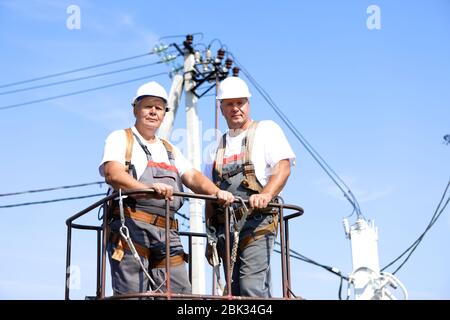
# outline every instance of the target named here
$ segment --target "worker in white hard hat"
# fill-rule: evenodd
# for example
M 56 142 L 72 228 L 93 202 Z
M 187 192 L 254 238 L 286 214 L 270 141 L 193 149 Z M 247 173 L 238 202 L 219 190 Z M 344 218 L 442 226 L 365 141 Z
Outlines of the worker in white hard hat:
M 155 192 L 153 196 L 129 196 L 123 199 L 123 206 L 117 200 L 111 204 L 108 214 L 110 232 L 108 236 L 108 251 L 112 277 L 112 286 L 115 295 L 152 291 L 165 292 L 166 275 L 165 268 L 166 246 L 165 242 L 166 200 L 170 200 L 170 261 L 171 289 L 174 293 L 191 294 L 191 287 L 185 265 L 186 257 L 178 232 L 178 224 L 173 215 L 183 206 L 183 197 L 174 197 L 173 192 L 183 190 L 183 184 L 196 193 L 215 195 L 221 205 L 228 205 L 235 200 L 232 194 L 221 190 L 192 166 L 177 147 L 156 135 L 166 113 L 168 97 L 165 89 L 157 82 L 148 82 L 139 87 L 136 95 L 132 100 L 133 112 L 136 119 L 134 127 L 123 130 L 116 130 L 107 137 L 105 144 L 103 158 L 99 167 L 100 173 L 113 190 L 138 189 L 152 188 Z M 124 234 L 124 226 L 129 230 L 130 240 Z M 133 245 L 137 254 L 133 255 Z
M 295 165 L 295 155 L 282 130 L 273 120 L 254 121 L 250 115 L 250 92 L 246 83 L 238 77 L 228 77 L 220 83 L 217 99 L 220 103 L 221 112 L 227 123 L 229 130 L 224 134 L 210 153 L 204 173 L 212 179 L 214 183 L 223 190 L 230 191 L 234 196 L 250 201 L 248 210 L 242 205 L 233 204 L 232 221 L 235 226 L 231 230 L 239 232 L 237 246 L 236 257 L 232 256 L 233 250 L 231 252 L 231 261 L 235 261 L 233 267 L 231 291 L 232 295 L 268 298 L 272 296 L 270 262 L 278 225 L 278 211 L 268 206 L 269 202 L 275 201 L 288 180 L 291 166 Z M 215 264 L 212 256 L 215 245 L 223 262 L 226 256 L 225 245 L 224 209 L 211 203 L 206 205 L 206 225 L 209 230 L 216 230 L 217 244 L 207 246 L 205 254 L 211 265 Z M 234 233 L 230 232 L 230 248 L 233 249 L 234 240 Z

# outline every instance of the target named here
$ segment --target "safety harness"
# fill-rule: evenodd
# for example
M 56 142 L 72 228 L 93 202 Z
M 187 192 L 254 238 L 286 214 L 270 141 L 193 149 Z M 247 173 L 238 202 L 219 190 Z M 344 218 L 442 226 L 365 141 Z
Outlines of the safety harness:
M 123 260 L 124 251 L 131 252 L 136 259 L 140 264 L 147 277 L 150 277 L 142 264 L 140 257 L 147 259 L 151 268 L 161 268 L 165 267 L 165 258 L 158 260 L 153 259 L 150 253 L 150 249 L 138 243 L 133 243 L 128 234 L 128 229 L 125 225 L 125 217 L 150 224 L 154 225 L 160 228 L 165 228 L 166 217 L 162 215 L 165 210 L 159 206 L 154 207 L 157 214 L 150 213 L 145 210 L 139 210 L 139 206 L 129 198 L 121 195 L 121 191 L 119 188 L 119 201 L 114 203 L 114 207 L 111 213 L 113 217 L 119 217 L 121 221 L 120 233 L 110 232 L 109 238 L 111 242 L 115 244 L 115 249 L 112 255 L 112 259 L 119 261 Z M 148 159 L 151 159 L 151 154 L 147 148 L 133 132 L 131 128 L 125 129 L 127 144 L 126 142 L 125 163 L 126 171 L 137 180 L 136 168 L 131 162 L 134 138 L 138 141 L 146 154 Z M 172 171 L 176 170 L 174 162 L 175 159 L 172 145 L 165 140 L 160 138 L 167 152 L 169 160 L 171 164 L 170 166 L 164 163 L 155 163 L 149 160 L 148 167 L 155 166 L 167 171 Z M 184 253 L 170 257 L 170 266 L 176 266 L 180 265 L 188 260 L 188 255 Z M 178 220 L 170 218 L 170 228 L 178 231 Z M 182 203 L 182 201 L 175 206 L 171 205 L 171 211 L 178 210 Z M 152 199 L 152 204 L 157 201 Z
M 251 194 L 261 193 L 263 187 L 256 177 L 254 165 L 250 159 L 254 143 L 255 133 L 258 125 L 258 121 L 253 121 L 249 127 L 245 136 L 242 142 L 241 150 L 241 154 L 231 158 L 224 158 L 226 146 L 226 134 L 223 135 L 216 154 L 213 171 L 213 181 L 220 189 L 229 191 L 235 195 L 242 198 L 248 198 Z M 265 235 L 265 234 L 277 231 L 278 222 L 277 217 L 278 211 L 271 208 L 254 210 L 250 209 L 243 205 L 234 208 L 234 214 L 238 223 L 241 227 L 239 230 L 244 226 L 247 216 L 259 214 L 265 215 L 270 214 L 276 216 L 272 224 L 256 228 L 252 233 L 243 238 L 239 242 L 239 248 L 242 250 L 247 246 Z M 220 208 L 216 207 L 216 224 L 224 224 L 224 216 Z
M 245 177 L 241 182 L 242 186 L 254 192 L 252 193 L 259 193 L 262 191 L 263 187 L 256 177 L 253 163 L 250 160 L 251 152 L 253 148 L 255 132 L 258 124 L 258 121 L 253 121 L 247 131 L 247 135 L 243 140 L 241 149 L 242 151 L 239 157 L 243 158 L 242 165 L 235 168 L 224 173 L 224 162 L 231 162 L 229 161 L 241 162 L 236 155 L 231 159 L 225 160 L 224 157 L 226 146 L 226 134 L 223 135 L 218 148 L 214 164 L 213 177 L 215 183 L 219 188 L 223 182 L 227 182 L 231 185 L 230 177 L 231 178 L 241 173 Z
M 237 257 L 238 248 L 242 251 L 245 247 L 269 233 L 277 232 L 278 222 L 278 212 L 271 208 L 254 210 L 247 208 L 243 199 L 248 197 L 253 194 L 261 193 L 263 186 L 258 180 L 255 173 L 254 165 L 250 159 L 253 147 L 255 134 L 259 122 L 253 121 L 249 127 L 242 142 L 241 149 L 241 154 L 226 158 L 224 158 L 226 146 L 226 134 L 223 135 L 218 147 L 212 173 L 213 181 L 220 189 L 229 191 L 235 195 L 236 199 L 240 200 L 241 204 L 237 206 L 230 206 L 230 220 L 233 225 L 233 244 L 231 252 L 230 271 L 233 275 L 233 270 Z M 217 252 L 217 236 L 215 235 L 216 227 L 224 223 L 224 211 L 216 205 L 214 215 L 212 221 L 208 221 L 209 225 L 207 229 L 208 242 L 212 249 L 213 253 L 213 262 L 214 270 L 219 270 L 220 263 Z M 270 214 L 275 216 L 272 223 L 257 228 L 240 240 L 240 233 L 246 222 L 248 217 L 257 214 L 265 215 Z M 220 283 L 219 272 L 216 272 L 220 289 L 222 287 Z M 224 289 L 224 294 L 226 294 L 227 288 Z

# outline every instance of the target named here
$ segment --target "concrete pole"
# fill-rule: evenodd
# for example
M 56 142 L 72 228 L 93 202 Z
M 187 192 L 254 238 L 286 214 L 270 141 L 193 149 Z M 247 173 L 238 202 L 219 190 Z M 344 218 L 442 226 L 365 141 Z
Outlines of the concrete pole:
M 167 108 L 170 109 L 166 113 L 163 121 L 159 129 L 158 135 L 162 138 L 167 139 L 165 140 L 170 140 L 171 133 L 173 128 L 173 124 L 175 120 L 176 114 L 179 104 L 180 98 L 182 94 L 183 84 L 183 75 L 176 74 L 173 78 L 172 84 L 169 95 L 168 100 Z
M 186 54 L 184 63 L 185 85 L 186 95 L 185 93 L 187 140 L 188 158 L 196 170 L 201 170 L 200 127 L 200 123 L 197 111 L 197 104 L 198 98 L 192 93 L 191 89 L 195 84 L 189 71 L 193 70 L 195 62 L 194 54 Z M 197 294 L 205 294 L 205 275 L 204 242 L 203 238 L 197 237 L 193 237 L 192 244 L 192 293 Z M 203 213 L 204 201 L 199 199 L 189 199 L 190 227 L 190 232 L 204 232 L 203 219 L 202 220 Z

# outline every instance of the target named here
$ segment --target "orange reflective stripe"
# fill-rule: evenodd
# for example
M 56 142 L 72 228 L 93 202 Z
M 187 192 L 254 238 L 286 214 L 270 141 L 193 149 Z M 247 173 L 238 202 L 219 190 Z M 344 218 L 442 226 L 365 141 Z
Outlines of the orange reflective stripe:
M 245 153 L 243 152 L 239 153 L 241 154 L 235 154 L 230 156 L 223 159 L 223 164 L 225 164 L 229 163 L 236 162 L 244 157 Z

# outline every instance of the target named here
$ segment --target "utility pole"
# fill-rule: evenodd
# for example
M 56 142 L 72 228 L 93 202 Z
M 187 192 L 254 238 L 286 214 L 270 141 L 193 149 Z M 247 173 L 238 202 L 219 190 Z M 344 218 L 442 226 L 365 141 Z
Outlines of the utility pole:
M 221 65 L 225 55 L 225 50 L 220 47 L 215 58 L 212 57 L 210 46 L 205 50 L 205 57 L 198 51 L 194 51 L 193 35 L 187 35 L 182 48 L 175 43 L 172 44 L 184 58 L 184 63 L 182 69 L 184 75 L 174 74 L 168 102 L 168 109 L 158 134 L 165 139 L 170 137 L 180 98 L 184 87 L 185 95 L 185 105 L 187 137 L 187 157 L 194 168 L 200 171 L 202 150 L 200 149 L 201 141 L 200 121 L 197 110 L 197 101 L 215 86 L 217 91 L 217 84 L 227 77 L 233 62 L 230 58 L 226 58 L 225 65 Z M 197 294 L 205 294 L 205 263 L 204 256 L 205 244 L 203 238 L 193 236 L 191 249 L 192 293 Z M 204 200 L 189 198 L 190 232 L 199 233 L 204 233 L 203 217 Z M 216 135 L 218 131 L 218 105 L 216 101 L 215 121 Z M 160 52 L 164 51 L 168 46 L 161 45 L 154 50 Z M 164 61 L 173 62 L 174 56 L 167 56 Z M 240 68 L 233 68 L 233 75 L 237 76 Z M 176 67 L 173 72 L 178 72 L 181 68 Z
M 158 133 L 160 137 L 170 141 L 171 131 L 172 133 L 173 124 L 175 120 L 176 113 L 178 109 L 180 99 L 182 94 L 183 86 L 183 76 L 179 74 L 175 74 L 173 77 L 172 84 L 169 95 L 168 102 L 167 106 L 168 110 L 165 115 L 164 119 L 159 129 Z
M 194 53 L 192 47 L 193 39 L 192 35 L 188 35 L 184 43 L 186 51 L 184 58 L 184 81 L 185 93 L 186 115 L 187 141 L 188 158 L 195 169 L 201 171 L 200 128 L 200 124 L 197 109 L 197 103 L 198 99 L 192 90 L 196 84 L 193 78 L 195 61 Z M 195 294 L 205 294 L 205 278 L 204 247 L 203 238 L 197 237 L 192 237 L 192 244 L 191 258 L 192 264 L 192 292 Z M 203 217 L 203 200 L 191 198 L 189 200 L 190 226 L 190 231 L 193 232 L 204 233 L 202 215 Z

